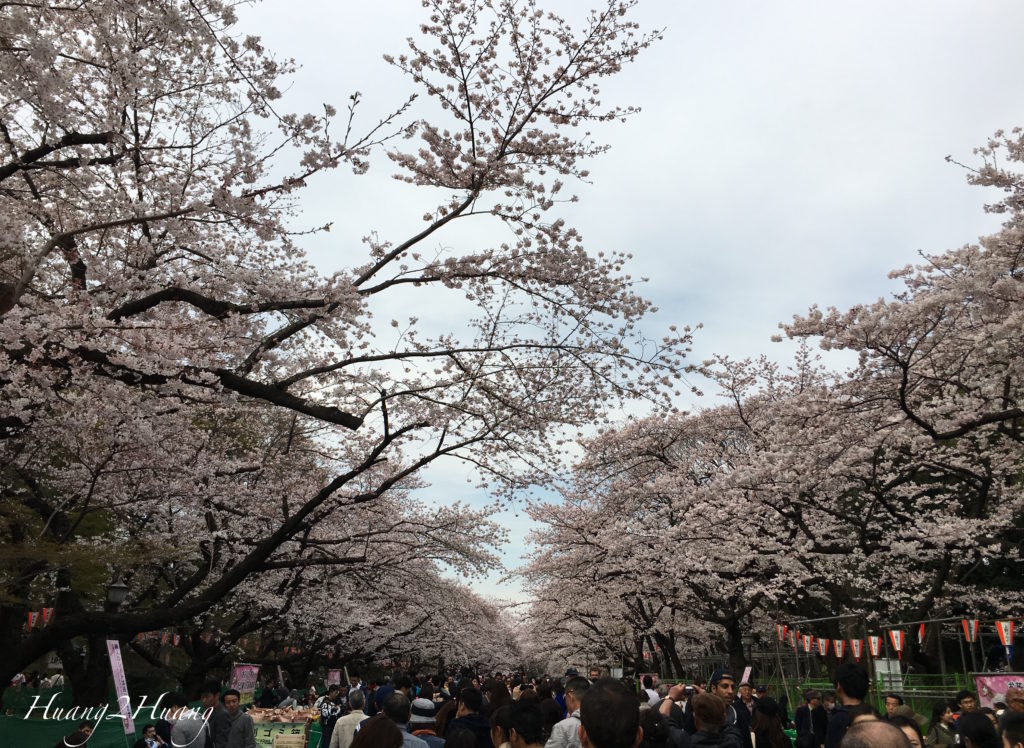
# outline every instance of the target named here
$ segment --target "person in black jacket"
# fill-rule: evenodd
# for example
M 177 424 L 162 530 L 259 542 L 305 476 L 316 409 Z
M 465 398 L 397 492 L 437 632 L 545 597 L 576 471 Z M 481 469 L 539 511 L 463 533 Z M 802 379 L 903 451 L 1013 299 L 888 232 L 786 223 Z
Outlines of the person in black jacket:
M 730 725 L 726 723 L 726 710 L 729 705 L 718 696 L 708 693 L 698 693 L 689 701 L 696 729 L 691 738 L 691 748 L 741 748 L 743 743 L 735 724 Z
M 792 743 L 789 738 L 784 732 L 777 703 L 769 697 L 765 697 L 757 701 L 752 717 L 751 728 L 754 735 L 757 748 L 793 748 Z
M 227 711 L 220 702 L 220 682 L 211 679 L 206 682 L 200 692 L 201 702 L 205 710 L 210 710 L 207 722 L 205 748 L 226 748 L 230 726 L 230 721 Z
M 255 705 L 262 708 L 275 708 L 281 699 L 276 692 L 271 681 L 266 680 L 261 690 L 260 695 L 257 699 Z
M 858 664 L 847 662 L 839 666 L 834 679 L 837 698 L 840 704 L 834 711 L 827 727 L 825 743 L 826 748 L 838 748 L 846 731 L 851 723 L 850 709 L 859 706 L 867 696 L 869 685 L 869 677 L 866 670 Z
M 56 744 L 55 748 L 66 748 L 86 745 L 90 738 L 94 728 L 94 722 L 86 720 L 79 724 L 76 730 L 70 735 L 63 738 Z
M 809 689 L 803 693 L 805 703 L 796 709 L 794 722 L 797 733 L 797 748 L 820 748 L 824 745 L 828 724 L 828 715 L 821 703 L 822 696 L 819 690 Z
M 462 689 L 459 693 L 458 705 L 455 718 L 448 725 L 445 732 L 445 738 L 450 739 L 458 732 L 465 730 L 470 732 L 474 735 L 477 748 L 493 748 L 490 735 L 490 727 L 489 720 L 481 714 L 483 702 L 482 694 L 477 689 L 470 686 Z

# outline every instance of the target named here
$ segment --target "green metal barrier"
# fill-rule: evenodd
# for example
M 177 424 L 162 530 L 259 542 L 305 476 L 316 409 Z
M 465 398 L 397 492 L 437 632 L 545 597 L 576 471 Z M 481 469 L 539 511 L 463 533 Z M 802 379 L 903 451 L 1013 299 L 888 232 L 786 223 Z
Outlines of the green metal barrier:
M 52 748 L 64 737 L 74 732 L 77 722 L 58 722 L 16 717 L 0 717 L 0 746 L 7 748 Z M 123 732 L 122 723 L 118 720 L 109 720 L 99 724 L 87 743 L 88 748 L 125 748 L 132 745 L 136 738 L 126 737 Z

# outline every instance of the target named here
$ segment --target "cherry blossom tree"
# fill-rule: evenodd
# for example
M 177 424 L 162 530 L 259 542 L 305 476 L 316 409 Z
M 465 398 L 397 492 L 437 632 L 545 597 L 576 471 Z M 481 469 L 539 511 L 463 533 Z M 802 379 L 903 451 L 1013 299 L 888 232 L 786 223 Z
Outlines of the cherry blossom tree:
M 604 149 L 583 128 L 633 113 L 599 102 L 598 86 L 656 39 L 629 20 L 630 1 L 608 0 L 577 28 L 531 3 L 428 1 L 422 41 L 390 60 L 442 108 L 427 122 L 411 101 L 364 127 L 353 96 L 338 128 L 334 107 L 303 115 L 278 112 L 279 88 L 293 67 L 272 57 L 255 37 L 237 37 L 233 6 L 225 2 L 105 0 L 76 6 L 27 1 L 0 7 L 0 131 L 6 152 L 0 164 L 0 412 L 6 563 L 0 619 L 1 681 L 73 637 L 122 636 L 193 623 L 260 574 L 361 563 L 336 536 L 320 540 L 318 529 L 359 505 L 422 486 L 417 476 L 436 459 L 463 460 L 493 491 L 512 491 L 559 470 L 565 430 L 601 420 L 614 404 L 636 397 L 667 405 L 689 339 L 686 329 L 651 344 L 638 327 L 652 307 L 634 291 L 623 254 L 590 255 L 579 233 L 557 215 L 566 180 L 587 177 L 586 162 Z M 328 276 L 309 266 L 289 221 L 310 178 L 345 165 L 361 176 L 375 150 L 385 150 L 400 171 L 397 186 L 426 186 L 443 196 L 418 233 L 388 238 L 368 228 L 364 255 Z M 490 220 L 511 238 L 492 246 L 435 253 L 426 250 L 455 220 Z M 476 309 L 462 329 L 434 333 L 417 325 L 417 308 L 449 302 Z M 103 587 L 115 572 L 132 587 L 124 607 L 102 611 Z M 374 311 L 399 300 L 412 314 L 392 328 L 373 325 Z M 57 611 L 49 626 L 23 631 L 26 610 L 49 602 Z
M 654 612 L 668 608 L 703 624 L 719 627 L 734 668 L 742 662 L 741 629 L 764 629 L 764 620 L 852 614 L 875 624 L 949 616 L 998 617 L 1020 606 L 1023 451 L 1021 438 L 1022 246 L 1024 133 L 998 134 L 979 152 L 984 165 L 970 173 L 972 183 L 1002 189 L 1003 197 L 986 209 L 1007 216 L 1001 230 L 973 245 L 926 257 L 920 266 L 894 272 L 906 288 L 892 297 L 846 310 L 815 308 L 783 328 L 788 335 L 805 341 L 787 369 L 764 358 L 737 361 L 721 355 L 695 368 L 712 380 L 725 403 L 691 415 L 652 416 L 614 428 L 585 443 L 563 505 L 537 506 L 534 516 L 545 526 L 534 538 L 538 549 L 526 573 L 539 584 L 534 623 L 550 620 L 559 577 L 586 579 L 587 598 L 564 598 L 568 636 L 614 637 L 626 623 L 636 639 L 666 628 L 653 614 L 630 619 L 629 608 Z M 848 371 L 831 373 L 816 360 L 806 342 L 814 340 L 824 348 L 857 351 L 859 363 Z M 823 624 L 826 636 L 860 636 L 860 631 Z
M 683 414 L 642 419 L 589 441 L 575 474 L 574 497 L 568 503 L 577 514 L 567 521 L 565 508 L 552 505 L 536 507 L 534 517 L 550 527 L 533 538 L 543 550 L 533 559 L 527 573 L 581 581 L 582 607 L 571 607 L 584 627 L 592 625 L 595 634 L 607 635 L 596 622 L 617 609 L 619 621 L 629 626 L 631 651 L 619 653 L 639 670 L 645 653 L 654 660 L 664 659 L 670 672 L 683 676 L 681 652 L 714 637 L 728 650 L 734 668 L 742 668 L 745 660 L 741 637 L 753 613 L 783 594 L 788 579 L 784 546 L 780 544 L 777 517 L 744 494 L 730 489 L 728 483 L 750 449 L 741 424 L 727 409 L 712 409 L 694 416 Z M 572 559 L 570 569 L 561 565 Z

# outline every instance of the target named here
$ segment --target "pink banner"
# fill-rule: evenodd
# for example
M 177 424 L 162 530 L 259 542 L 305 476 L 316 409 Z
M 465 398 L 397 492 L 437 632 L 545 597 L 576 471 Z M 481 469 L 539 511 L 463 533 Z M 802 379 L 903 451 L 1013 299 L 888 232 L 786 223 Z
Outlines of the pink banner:
M 1024 673 L 1000 673 L 998 674 L 979 674 L 974 676 L 976 686 L 979 699 L 979 707 L 987 707 L 994 708 L 995 702 L 1005 702 L 1005 696 L 1007 689 L 1014 686 L 1024 688 Z
M 130 699 L 121 654 L 119 640 L 107 640 L 107 647 L 111 665 L 115 689 L 118 699 L 118 706 L 122 719 L 125 735 L 135 734 L 135 727 L 130 706 Z
M 341 675 L 342 671 L 337 669 L 327 670 L 327 686 L 334 684 L 339 685 L 341 684 Z
M 253 703 L 255 689 L 258 681 L 259 665 L 251 664 L 235 664 L 232 670 L 231 681 L 231 687 L 239 691 L 241 695 L 240 704 L 249 704 Z

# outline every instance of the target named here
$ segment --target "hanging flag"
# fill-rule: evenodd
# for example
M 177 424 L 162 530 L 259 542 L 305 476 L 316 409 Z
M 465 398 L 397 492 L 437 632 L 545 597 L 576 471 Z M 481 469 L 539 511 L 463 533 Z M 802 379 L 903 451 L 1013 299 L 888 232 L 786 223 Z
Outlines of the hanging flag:
M 841 660 L 843 659 L 845 648 L 845 640 L 841 639 L 836 639 L 832 641 L 835 654 L 838 659 Z
M 831 640 L 819 638 L 817 642 L 819 654 L 823 657 L 827 655 L 829 647 L 830 641 Z
M 1013 645 L 1014 639 L 1014 620 L 995 621 L 998 634 L 1001 642 L 1006 649 L 1008 653 Z
M 27 614 L 27 621 L 28 629 L 30 632 L 35 625 L 39 618 L 39 612 L 33 611 L 29 611 Z
M 53 616 L 54 611 L 54 607 L 44 607 L 42 610 L 42 617 L 43 625 L 48 625 Z
M 925 640 L 925 623 L 920 623 L 918 630 L 918 634 L 917 638 L 919 645 L 923 645 Z
M 963 619 L 962 624 L 964 631 L 966 642 L 971 643 L 977 641 L 979 622 L 977 619 Z
M 855 656 L 855 660 L 859 661 L 862 655 L 863 647 L 863 640 L 857 639 L 851 639 L 850 641 L 852 654 Z
M 205 643 L 209 643 L 211 640 L 212 636 L 211 632 L 205 632 L 202 636 L 202 638 Z
M 179 646 L 180 640 L 181 639 L 180 635 L 174 633 L 173 638 L 173 646 Z
M 137 642 L 142 642 L 143 640 L 143 635 L 142 633 L 138 633 L 136 639 Z
M 869 647 L 872 657 L 877 658 L 880 656 L 882 641 L 882 636 L 869 636 L 868 639 Z
M 169 635 L 167 631 L 162 631 L 160 637 L 160 641 L 161 645 L 166 644 L 168 641 Z
M 125 735 L 132 735 L 135 731 L 132 711 L 130 707 L 130 698 L 127 685 L 125 672 L 121 655 L 120 642 L 116 640 L 107 640 L 107 648 L 112 670 L 113 679 Z
M 795 649 L 797 645 L 796 642 L 796 638 L 797 632 L 790 630 L 788 633 L 790 646 Z
M 785 625 L 777 625 L 777 631 L 778 639 L 780 642 L 785 640 L 787 628 Z
M 812 646 L 814 639 L 813 635 L 807 634 L 802 636 L 803 646 L 805 653 L 810 653 L 812 649 Z
M 890 640 L 897 655 L 898 659 L 901 659 L 901 654 L 904 644 L 904 638 L 905 640 L 904 632 L 900 630 L 890 629 L 889 634 Z

